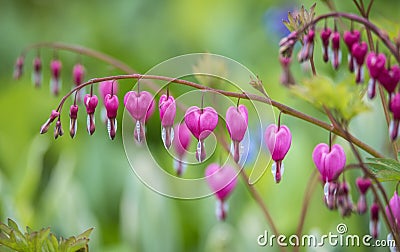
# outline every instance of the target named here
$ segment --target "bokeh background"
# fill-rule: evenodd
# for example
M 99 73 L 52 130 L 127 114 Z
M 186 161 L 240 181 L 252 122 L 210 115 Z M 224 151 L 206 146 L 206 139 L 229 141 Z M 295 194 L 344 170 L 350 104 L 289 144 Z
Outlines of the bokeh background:
M 310 6 L 314 1 L 237 0 L 205 1 L 121 0 L 117 1 L 95 0 L 78 1 L 44 0 L 0 0 L 0 204 L 0 220 L 13 219 L 23 228 L 27 225 L 34 229 L 50 226 L 57 235 L 66 237 L 77 234 L 91 227 L 96 228 L 91 236 L 90 251 L 264 251 L 257 244 L 257 237 L 269 228 L 261 212 L 241 181 L 230 199 L 229 216 L 225 223 L 218 222 L 214 215 L 215 199 L 211 197 L 199 200 L 177 200 L 164 197 L 147 188 L 135 175 L 126 159 L 120 133 L 114 141 L 110 141 L 100 124 L 94 136 L 90 137 L 85 133 L 83 115 L 79 120 L 78 136 L 72 140 L 67 135 L 55 141 L 50 130 L 49 134 L 39 136 L 39 128 L 60 99 L 50 96 L 48 87 L 49 73 L 47 67 L 53 54 L 53 50 L 41 50 L 44 67 L 44 87 L 39 90 L 33 87 L 30 80 L 30 67 L 34 52 L 27 56 L 24 76 L 19 82 L 12 79 L 13 65 L 17 56 L 29 44 L 42 41 L 57 41 L 82 45 L 111 55 L 125 62 L 139 72 L 145 72 L 156 64 L 175 56 L 196 52 L 209 52 L 223 55 L 238 61 L 260 76 L 271 97 L 327 121 L 324 115 L 294 96 L 279 84 L 278 41 L 287 32 L 281 22 L 288 10 L 294 10 L 303 5 Z M 296 232 L 303 197 L 309 176 L 315 169 L 311 159 L 312 148 L 318 143 L 328 139 L 328 132 L 294 118 L 283 116 L 284 123 L 290 126 L 293 134 L 293 145 L 285 161 L 286 172 L 281 183 L 276 186 L 268 170 L 256 186 L 269 209 L 280 232 L 289 236 Z M 335 231 L 339 223 L 346 223 L 351 234 L 368 234 L 369 214 L 344 219 L 324 207 L 322 186 L 317 185 L 310 204 L 304 227 L 304 233 L 324 234 Z M 387 139 L 387 130 L 382 112 L 371 103 L 371 111 L 357 117 L 351 125 L 354 134 L 390 156 Z M 375 1 L 372 17 L 379 21 L 389 17 L 394 22 L 398 21 L 399 0 Z M 86 79 L 114 74 L 118 71 L 96 60 L 82 57 L 87 73 Z M 59 52 L 63 64 L 63 92 L 69 91 L 70 72 L 78 56 L 68 52 Z M 348 1 L 335 1 L 339 10 L 357 12 Z M 357 201 L 357 193 L 352 182 L 358 173 L 352 172 L 346 176 L 352 184 L 353 201 Z M 317 1 L 317 13 L 328 11 L 321 1 Z M 296 78 L 308 75 L 295 66 Z M 321 73 L 334 74 L 328 66 L 322 66 Z M 327 246 L 320 251 L 341 251 L 341 249 Z M 381 238 L 385 239 L 387 232 L 383 224 Z M 127 84 L 120 89 L 128 91 L 132 87 Z M 392 185 L 388 184 L 389 196 L 393 193 Z M 348 163 L 355 161 L 349 156 Z M 318 40 L 316 51 L 321 46 Z M 316 64 L 322 65 L 320 58 Z

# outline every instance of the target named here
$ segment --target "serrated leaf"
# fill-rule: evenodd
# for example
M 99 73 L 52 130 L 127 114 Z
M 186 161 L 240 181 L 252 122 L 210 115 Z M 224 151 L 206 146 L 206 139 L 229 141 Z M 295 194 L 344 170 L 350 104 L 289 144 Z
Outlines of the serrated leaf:
M 352 85 L 353 82 L 347 80 L 347 79 L 339 83 L 334 83 L 333 80 L 322 76 L 319 76 L 304 80 L 300 84 L 291 86 L 291 90 L 295 95 L 308 102 L 321 111 L 325 107 L 332 111 L 337 119 L 346 121 L 350 121 L 352 118 L 361 113 L 369 110 L 369 107 L 364 102 L 361 97 L 363 93 L 362 87 L 359 85 Z
M 376 176 L 378 180 L 383 182 L 386 181 L 400 181 L 400 163 L 397 161 L 392 159 L 376 158 L 367 158 L 367 160 L 371 162 L 370 163 L 366 163 L 367 166 L 372 173 Z

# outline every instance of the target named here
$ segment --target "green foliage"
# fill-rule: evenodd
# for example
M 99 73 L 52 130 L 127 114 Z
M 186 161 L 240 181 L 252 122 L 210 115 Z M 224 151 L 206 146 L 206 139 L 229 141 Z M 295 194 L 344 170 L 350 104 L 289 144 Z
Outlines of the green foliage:
M 347 122 L 357 115 L 368 110 L 369 109 L 362 99 L 363 92 L 361 86 L 353 84 L 353 80 L 347 79 L 338 83 L 327 77 L 319 76 L 303 81 L 303 85 L 295 85 L 291 87 L 291 91 L 300 98 L 309 102 L 318 109 L 322 110 L 324 106 L 328 109 L 333 112 L 335 117 L 341 121 Z
M 313 19 L 315 16 L 315 11 L 316 3 L 314 3 L 310 8 L 309 10 L 305 9 L 303 5 L 300 10 L 296 13 L 289 12 L 288 15 L 288 20 L 284 20 L 283 22 L 285 26 L 290 30 L 288 31 L 296 31 L 300 29 L 306 24 L 310 23 Z
M 72 236 L 67 239 L 61 237 L 58 241 L 54 234 L 50 232 L 50 228 L 43 228 L 38 231 L 34 231 L 27 227 L 25 233 L 22 233 L 19 229 L 17 224 L 13 220 L 9 219 L 7 224 L 5 224 L 0 222 L 0 251 L 7 251 L 30 252 L 37 252 L 41 251 L 46 252 L 80 252 L 89 251 L 88 247 L 89 237 L 93 229 L 92 227 L 76 237 Z
M 400 163 L 397 161 L 393 159 L 377 158 L 366 158 L 371 162 L 367 163 L 367 166 L 372 173 L 376 176 L 379 181 L 400 181 Z

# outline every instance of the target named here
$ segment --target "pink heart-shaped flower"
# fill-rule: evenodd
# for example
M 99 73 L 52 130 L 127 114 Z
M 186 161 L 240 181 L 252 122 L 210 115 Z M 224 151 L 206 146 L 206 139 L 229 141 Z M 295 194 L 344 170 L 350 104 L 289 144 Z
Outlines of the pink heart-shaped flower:
M 397 86 L 400 80 L 400 68 L 398 65 L 394 65 L 388 71 L 385 67 L 382 71 L 379 76 L 378 80 L 384 87 L 389 93 L 393 93 Z
M 238 141 L 239 142 L 243 140 L 248 124 L 248 113 L 247 109 L 245 105 L 240 105 L 237 107 L 233 106 L 229 107 L 226 113 L 226 124 L 227 128 L 232 140 L 234 141 Z
M 357 187 L 359 190 L 361 194 L 366 194 L 367 191 L 371 185 L 372 184 L 370 179 L 368 178 L 362 178 L 360 177 L 356 179 L 356 183 Z
M 390 199 L 389 204 L 386 208 L 385 211 L 390 223 L 393 227 L 397 226 L 397 230 L 400 230 L 400 198 L 397 192 L 395 190 L 393 197 Z M 393 214 L 394 219 L 393 219 L 391 214 L 390 213 L 389 206 Z
M 184 156 L 187 151 L 191 141 L 191 134 L 185 123 L 183 123 L 175 126 L 174 130 L 175 134 L 175 136 L 173 140 L 173 145 L 180 159 Z
M 345 165 L 346 161 L 346 156 L 344 151 L 342 147 L 338 144 L 334 144 L 330 149 L 326 143 L 319 143 L 314 149 L 312 156 L 315 164 L 321 175 L 323 181 L 330 182 L 336 179 L 342 171 Z
M 291 133 L 288 127 L 284 125 L 280 125 L 279 130 L 277 125 L 273 124 L 272 124 L 267 127 L 267 128 L 264 135 L 265 142 L 271 154 L 274 161 L 279 161 L 283 160 L 289 149 L 291 145 L 291 142 L 292 138 Z
M 359 66 L 363 65 L 366 55 L 368 51 L 368 46 L 366 42 L 363 41 L 359 43 L 358 42 L 353 44 L 352 49 L 352 54 L 354 57 L 354 58 Z
M 235 187 L 237 182 L 237 173 L 233 167 L 226 165 L 220 168 L 219 164 L 213 163 L 207 167 L 205 172 L 206 180 L 210 188 L 219 200 L 224 201 L 228 197 Z
M 132 117 L 138 121 L 140 121 L 148 119 L 150 113 L 147 112 L 155 111 L 154 110 L 154 104 L 153 97 L 150 93 L 146 91 L 140 91 L 142 92 L 138 93 L 135 91 L 130 91 L 125 95 L 124 100 L 124 104 L 126 108 Z
M 343 35 L 343 39 L 345 43 L 349 50 L 351 50 L 354 44 L 358 42 L 360 39 L 360 32 L 358 30 L 355 30 L 351 31 L 345 31 Z
M 119 104 L 118 97 L 115 95 L 111 96 L 110 94 L 107 94 L 104 99 L 105 109 L 106 107 L 107 117 L 110 118 L 116 118 L 117 114 L 117 112 Z
M 385 69 L 386 62 L 386 58 L 385 54 L 381 53 L 377 54 L 375 52 L 371 52 L 367 54 L 366 64 L 368 69 L 371 77 L 374 79 L 377 79 L 382 71 Z
M 176 113 L 176 106 L 174 98 L 170 95 L 171 96 L 168 96 L 164 94 L 160 97 L 159 104 L 159 108 L 161 123 L 163 127 L 171 127 L 174 123 L 174 121 Z
M 196 106 L 192 106 L 186 111 L 185 118 L 185 122 L 188 128 L 192 133 L 198 140 L 203 140 L 211 134 L 211 133 L 216 127 L 218 123 L 218 115 L 216 111 L 212 107 L 208 107 L 201 109 Z

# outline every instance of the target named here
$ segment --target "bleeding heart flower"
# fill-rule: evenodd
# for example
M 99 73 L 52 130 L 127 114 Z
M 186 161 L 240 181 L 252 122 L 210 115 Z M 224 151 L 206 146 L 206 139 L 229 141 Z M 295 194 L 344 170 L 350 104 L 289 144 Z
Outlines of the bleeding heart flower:
M 154 110 L 154 103 L 153 96 L 149 92 L 145 91 L 138 93 L 135 91 L 129 91 L 124 98 L 124 104 L 129 113 L 136 121 L 136 125 L 134 133 L 135 138 L 140 144 L 145 138 L 145 122 L 151 115 Z
M 177 161 L 174 166 L 176 170 L 178 176 L 181 176 L 184 171 L 185 167 L 185 165 L 183 161 L 183 159 L 188 150 L 189 146 L 191 142 L 191 133 L 184 122 L 180 124 L 176 125 L 174 130 L 175 134 L 175 136 L 172 143 L 176 152 L 178 157 Z
M 279 183 L 284 172 L 284 166 L 282 161 L 286 155 L 290 148 L 291 144 L 292 137 L 289 129 L 286 125 L 282 125 L 278 126 L 274 124 L 270 124 L 267 128 L 264 135 L 265 142 L 272 156 L 272 159 L 275 161 L 273 165 L 271 170 L 273 174 L 275 182 Z
M 378 78 L 378 80 L 382 86 L 386 89 L 389 94 L 390 97 L 393 92 L 394 92 L 400 80 L 400 67 L 397 65 L 393 65 L 389 70 L 385 68 L 382 70 Z
M 36 56 L 33 61 L 33 65 L 32 80 L 35 86 L 36 87 L 40 87 L 42 83 L 42 64 L 41 60 L 39 56 Z
M 61 71 L 62 65 L 61 61 L 57 60 L 52 60 L 50 65 L 51 75 L 51 79 L 50 83 L 51 91 L 54 95 L 58 95 L 61 88 Z
M 390 123 L 389 128 L 389 134 L 391 139 L 394 140 L 397 138 L 399 130 L 400 114 L 400 93 L 398 93 L 392 97 L 390 100 L 389 108 L 392 113 L 393 117 Z
M 312 156 L 315 164 L 321 175 L 321 179 L 326 182 L 324 188 L 324 192 L 327 205 L 331 208 L 334 204 L 334 202 L 330 201 L 331 197 L 330 193 L 336 194 L 336 190 L 329 190 L 331 182 L 334 182 L 343 170 L 346 162 L 346 157 L 345 153 L 343 149 L 339 144 L 335 144 L 331 147 L 324 143 L 319 143 L 314 149 Z
M 323 47 L 323 58 L 324 62 L 328 62 L 329 58 L 328 50 L 329 44 L 329 40 L 332 33 L 332 30 L 330 28 L 326 27 L 321 31 L 321 32 L 320 36 L 322 41 Z
M 377 239 L 379 235 L 380 226 L 379 217 L 379 205 L 375 202 L 374 202 L 371 207 L 370 210 L 370 223 L 369 228 L 370 226 L 370 232 L 371 236 L 375 239 Z M 389 214 L 388 217 L 389 219 Z M 389 220 L 390 222 L 390 219 Z
M 186 111 L 185 116 L 185 122 L 188 128 L 191 132 L 199 141 L 197 146 L 196 155 L 197 160 L 201 162 L 206 158 L 204 143 L 204 139 L 207 138 L 216 127 L 218 123 L 218 115 L 214 108 L 208 107 L 200 109 L 196 106 L 192 106 Z
M 315 33 L 314 29 L 310 29 L 307 34 L 304 35 L 303 44 L 304 44 L 300 52 L 299 53 L 298 58 L 299 62 L 303 62 L 310 59 L 312 57 L 314 48 L 314 41 Z
M 336 70 L 337 70 L 341 62 L 342 54 L 341 55 L 340 44 L 340 33 L 336 31 L 334 31 L 331 37 L 332 47 L 332 56 L 329 58 L 333 58 L 332 63 L 333 68 Z
M 371 52 L 367 54 L 366 64 L 369 71 L 370 77 L 370 78 L 368 86 L 368 97 L 371 99 L 375 97 L 376 93 L 376 82 L 380 75 L 382 71 L 385 71 L 386 60 L 386 56 L 382 53 L 376 54 L 375 52 Z
M 359 214 L 363 214 L 367 211 L 367 207 L 366 194 L 371 185 L 371 180 L 368 178 L 362 178 L 360 177 L 356 179 L 356 185 L 360 193 L 360 194 L 357 205 L 357 211 Z
M 210 188 L 217 198 L 217 203 L 216 214 L 219 220 L 223 220 L 226 218 L 227 206 L 225 203 L 226 198 L 231 194 L 235 187 L 237 182 L 237 173 L 233 167 L 226 165 L 222 167 L 215 163 L 213 163 L 207 167 L 205 172 L 206 180 Z
M 84 98 L 84 103 L 86 107 L 87 115 L 88 113 L 87 120 L 87 129 L 90 135 L 92 135 L 95 131 L 95 117 L 94 113 L 98 103 L 98 99 L 96 95 L 86 94 Z
M 226 113 L 226 126 L 231 137 L 234 151 L 233 152 L 233 156 L 236 163 L 240 160 L 240 143 L 243 139 L 245 135 L 248 125 L 248 113 L 247 109 L 245 105 L 239 105 L 238 107 L 232 106 L 229 107 Z
M 357 42 L 353 44 L 352 48 L 352 52 L 351 54 L 354 59 L 355 63 L 356 75 L 356 83 L 360 83 L 363 82 L 363 77 L 364 79 L 363 72 L 363 63 L 364 65 L 366 55 L 368 51 L 368 46 L 366 42 L 362 41 L 363 42 Z
M 115 95 L 107 94 L 104 99 L 104 102 L 108 120 L 107 121 L 107 127 L 109 135 L 109 137 L 113 140 L 115 137 L 117 129 L 117 120 L 116 120 L 119 103 L 118 97 Z
M 172 143 L 174 137 L 174 133 L 173 126 L 176 113 L 176 106 L 174 98 L 170 95 L 169 96 L 165 95 L 160 96 L 159 105 L 159 109 L 162 128 L 162 139 L 164 144 L 167 149 L 169 149 Z
M 354 55 L 352 49 L 354 44 L 358 43 L 360 39 L 360 32 L 357 30 L 354 30 L 350 31 L 345 31 L 343 35 L 343 39 L 347 47 L 349 52 L 348 59 L 349 68 L 350 72 L 353 72 L 354 70 Z
M 389 203 L 390 204 L 386 206 L 385 211 L 389 221 L 393 229 L 394 228 L 398 232 L 400 229 L 400 198 L 397 192 L 395 191 L 393 196 L 390 200 Z M 392 219 L 392 215 L 390 213 L 390 210 L 392 211 L 393 217 Z
M 76 134 L 77 128 L 77 122 L 78 106 L 76 104 L 72 104 L 70 108 L 70 135 L 73 139 Z

